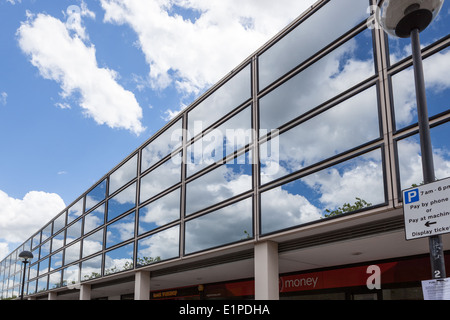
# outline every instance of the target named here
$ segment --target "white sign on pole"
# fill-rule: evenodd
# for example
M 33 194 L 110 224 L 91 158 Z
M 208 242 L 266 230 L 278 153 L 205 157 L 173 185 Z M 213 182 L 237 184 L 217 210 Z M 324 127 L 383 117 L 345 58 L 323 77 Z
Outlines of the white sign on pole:
M 421 238 L 450 232 L 450 178 L 439 180 L 431 183 L 408 189 L 403 191 L 403 204 L 406 240 Z
M 424 300 L 450 300 L 450 278 L 443 279 L 439 279 L 427 280 L 422 281 L 422 288 Z

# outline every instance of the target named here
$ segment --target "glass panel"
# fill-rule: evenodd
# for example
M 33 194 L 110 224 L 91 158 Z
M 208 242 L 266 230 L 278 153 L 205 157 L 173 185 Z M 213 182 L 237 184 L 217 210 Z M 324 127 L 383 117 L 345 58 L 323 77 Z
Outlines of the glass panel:
M 186 189 L 186 215 L 191 214 L 205 208 L 225 200 L 249 190 L 252 188 L 252 162 L 250 152 L 249 152 L 228 162 L 187 184 Z
M 369 17 L 369 1 L 353 0 L 342 0 L 340 1 L 330 1 L 323 7 L 309 17 L 296 28 L 266 51 L 259 58 L 259 87 L 262 89 L 307 59 L 333 41 Z
M 133 268 L 134 252 L 134 243 L 130 243 L 130 244 L 120 247 L 110 251 L 105 254 L 105 267 L 104 274 L 106 275 L 128 270 Z
M 31 266 L 30 265 L 29 275 L 29 279 L 32 279 L 37 277 L 38 273 L 38 263 L 35 264 Z
M 428 111 L 430 117 L 450 109 L 450 82 L 447 76 L 450 72 L 450 47 L 423 60 L 424 72 Z M 417 109 L 414 78 L 413 67 L 410 67 L 392 76 L 393 101 L 394 105 L 395 113 L 396 128 L 400 129 L 412 124 L 417 123 Z
M 101 255 L 100 255 L 85 261 L 81 263 L 81 281 L 91 280 L 96 278 L 101 277 L 102 257 Z
M 253 237 L 252 201 L 252 197 L 247 199 L 186 222 L 185 229 L 185 253 L 187 254 L 219 246 Z
M 88 211 L 104 200 L 106 196 L 106 180 L 104 180 L 101 182 L 93 189 L 86 195 L 85 209 L 86 213 Z
M 66 233 L 66 244 L 68 244 L 77 239 L 81 237 L 82 224 L 82 220 L 80 219 L 69 227 L 67 228 Z
M 39 275 L 42 275 L 48 272 L 49 270 L 49 262 L 48 258 L 39 262 Z
M 422 47 L 426 47 L 439 39 L 448 35 L 450 30 L 450 1 L 444 1 L 444 4 L 436 18 L 425 30 L 420 33 L 420 39 Z M 397 62 L 406 57 L 411 56 L 411 43 L 409 38 L 399 38 L 393 37 L 389 35 L 389 45 L 390 61 L 391 65 Z
M 49 290 L 62 287 L 61 286 L 61 281 L 62 273 L 60 270 L 49 275 Z
M 222 159 L 226 156 L 238 150 L 248 144 L 252 141 L 251 108 L 247 108 L 219 126 L 191 145 L 187 147 L 187 175 L 189 176 L 206 167 Z
M 399 168 L 400 174 L 400 189 L 403 190 L 423 183 L 422 162 L 421 158 L 420 139 L 418 134 L 397 142 Z M 430 130 L 433 154 L 433 159 L 436 179 L 440 180 L 445 178 L 450 177 L 450 142 L 448 138 L 450 135 L 450 122 L 447 122 L 439 126 L 435 127 Z
M 64 269 L 63 272 L 63 286 L 67 286 L 71 287 L 73 285 L 79 284 L 80 280 L 80 269 L 78 265 L 74 265 Z
M 28 290 L 27 292 L 28 294 L 32 294 L 36 293 L 36 287 L 37 281 L 38 280 L 29 282 L 28 286 Z
M 140 203 L 141 203 L 155 196 L 163 191 L 181 181 L 181 152 L 156 168 L 142 178 L 141 177 L 140 194 Z
M 84 217 L 84 234 L 86 234 L 95 229 L 103 225 L 104 223 L 105 209 L 105 205 L 103 204 L 92 211 Z
M 38 245 L 39 247 L 41 234 L 39 231 L 39 233 L 34 236 L 33 235 L 32 242 L 32 249 L 36 248 Z
M 385 203 L 385 191 L 383 169 L 382 154 L 379 149 L 368 153 L 320 171 L 268 191 L 261 194 L 261 229 L 263 234 L 304 224 L 310 222 L 379 204 Z
M 134 234 L 135 224 L 135 214 L 134 212 L 122 218 L 107 226 L 106 237 L 106 248 L 110 247 L 119 243 L 130 239 L 134 237 L 135 233 Z
M 52 255 L 50 259 L 51 262 L 50 267 L 50 271 L 61 268 L 63 265 L 62 261 L 63 259 L 63 251 L 61 251 L 57 253 Z
M 108 207 L 107 220 L 109 221 L 131 209 L 136 206 L 136 183 L 134 183 L 109 200 L 108 201 Z
M 137 262 L 138 266 L 142 266 L 169 259 L 179 257 L 179 239 L 180 233 L 179 226 L 176 226 L 163 231 L 162 231 L 140 240 L 138 242 Z
M 188 140 L 192 138 L 221 118 L 250 98 L 251 98 L 251 69 L 249 65 L 246 67 L 220 87 L 192 110 L 188 114 Z
M 103 236 L 104 232 L 102 228 L 101 230 L 98 231 L 89 236 L 84 239 L 83 240 L 82 256 L 83 258 L 90 255 L 95 253 L 101 251 L 103 247 Z
M 65 227 L 66 214 L 64 213 L 59 216 L 59 217 L 55 219 L 53 225 L 54 223 L 53 234 L 57 233 L 60 230 Z
M 59 249 L 64 246 L 64 241 L 65 235 L 64 231 L 63 231 L 59 233 L 52 238 L 52 252 L 53 252 Z
M 143 147 L 142 152 L 141 173 L 148 169 L 153 165 L 166 156 L 181 146 L 182 138 L 182 120 L 180 119 L 164 132 L 144 148 Z
M 67 265 L 80 259 L 80 241 L 79 241 L 64 249 L 65 250 L 64 261 L 64 265 Z
M 374 75 L 374 65 L 371 32 L 370 30 L 366 30 L 348 41 L 295 76 L 268 94 L 261 98 L 259 103 L 260 115 L 260 128 L 270 130 L 278 128 L 283 124 L 307 112 L 371 76 Z
M 41 240 L 43 242 L 47 239 L 52 235 L 52 223 L 51 223 L 45 227 L 42 231 L 42 235 Z
M 144 233 L 155 229 L 178 219 L 180 219 L 180 200 L 181 202 L 180 188 L 147 205 L 139 209 L 139 235 Z
M 51 241 L 47 241 L 47 242 L 41 245 L 40 253 L 40 257 L 41 259 L 46 256 L 50 253 L 50 245 Z
M 133 179 L 137 176 L 137 154 L 136 154 L 119 168 L 114 172 L 110 175 L 109 190 L 109 194 L 112 194 L 121 187 Z
M 378 114 L 377 91 L 375 87 L 371 87 L 335 106 L 270 140 L 261 146 L 261 183 L 264 184 L 282 176 L 299 170 L 368 142 L 380 137 Z
M 83 198 L 79 199 L 77 203 L 76 203 L 68 210 L 67 223 L 68 224 L 75 220 L 83 214 Z
M 37 292 L 42 292 L 47 290 L 48 282 L 48 277 L 46 276 L 39 278 L 37 282 Z

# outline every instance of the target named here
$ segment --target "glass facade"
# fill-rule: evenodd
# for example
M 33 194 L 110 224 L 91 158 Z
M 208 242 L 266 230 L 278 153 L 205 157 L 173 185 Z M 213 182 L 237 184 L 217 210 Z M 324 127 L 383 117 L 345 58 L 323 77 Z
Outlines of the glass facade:
M 82 195 L 0 263 L 0 295 L 3 299 L 18 296 L 21 286 L 23 267 L 17 256 L 22 250 L 30 250 L 35 255 L 26 272 L 26 294 L 34 294 L 191 255 L 230 245 L 252 242 L 256 239 L 367 210 L 389 209 L 392 204 L 401 205 L 401 190 L 421 181 L 420 152 L 411 59 L 406 48 L 410 43 L 388 37 L 368 24 L 370 0 L 332 0 L 320 2 L 191 105 Z M 437 178 L 450 177 L 449 106 L 450 96 L 449 3 L 445 3 L 435 27 L 424 32 L 424 62 Z M 322 26 L 332 20 L 333 27 L 324 32 Z

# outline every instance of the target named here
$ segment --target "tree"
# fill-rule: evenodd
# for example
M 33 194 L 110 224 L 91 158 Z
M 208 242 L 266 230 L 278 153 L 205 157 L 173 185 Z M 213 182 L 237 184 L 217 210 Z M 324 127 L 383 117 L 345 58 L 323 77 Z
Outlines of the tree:
M 324 217 L 326 218 L 342 214 L 359 210 L 368 207 L 372 206 L 372 204 L 367 202 L 363 199 L 356 197 L 356 201 L 352 206 L 350 203 L 346 203 L 341 207 L 337 208 L 339 209 L 332 210 L 326 209 L 325 211 L 329 214 L 325 214 Z

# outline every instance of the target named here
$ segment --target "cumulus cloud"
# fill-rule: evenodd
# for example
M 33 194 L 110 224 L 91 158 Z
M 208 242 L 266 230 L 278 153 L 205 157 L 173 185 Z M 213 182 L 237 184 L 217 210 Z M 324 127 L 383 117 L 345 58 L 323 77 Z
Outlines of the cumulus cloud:
M 15 199 L 4 192 L 0 190 L 0 255 L 6 254 L 15 249 L 15 245 L 19 245 L 26 240 L 31 235 L 41 228 L 47 222 L 56 216 L 59 212 L 65 208 L 64 202 L 60 196 L 56 194 L 37 191 L 32 191 L 26 194 L 23 199 Z
M 146 1 L 132 0 L 100 0 L 105 13 L 105 22 L 128 25 L 137 33 L 139 45 L 150 68 L 149 77 L 152 88 L 164 88 L 174 84 L 180 92 L 197 94 L 206 87 L 216 82 L 294 18 L 299 15 L 316 1 L 289 1 L 283 4 L 266 0 L 249 0 L 244 2 L 236 0 L 219 1 L 203 0 L 171 0 L 167 1 L 153 0 Z M 174 12 L 181 9 L 188 14 L 182 16 Z
M 0 105 L 6 105 L 7 101 L 8 94 L 5 92 L 1 92 L 0 95 Z
M 78 13 L 72 13 L 66 23 L 46 14 L 28 14 L 28 19 L 17 31 L 19 45 L 22 51 L 28 55 L 32 64 L 39 69 L 40 75 L 44 78 L 58 82 L 62 90 L 61 95 L 64 99 L 75 94 L 80 94 L 79 104 L 83 110 L 85 115 L 92 118 L 99 124 L 105 124 L 112 128 L 120 128 L 129 130 L 138 135 L 146 129 L 141 125 L 142 111 L 133 93 L 125 89 L 117 82 L 118 74 L 113 70 L 99 67 L 96 58 L 96 51 L 94 46 L 85 44 L 87 36 L 79 18 L 83 15 L 91 15 L 85 8 Z

